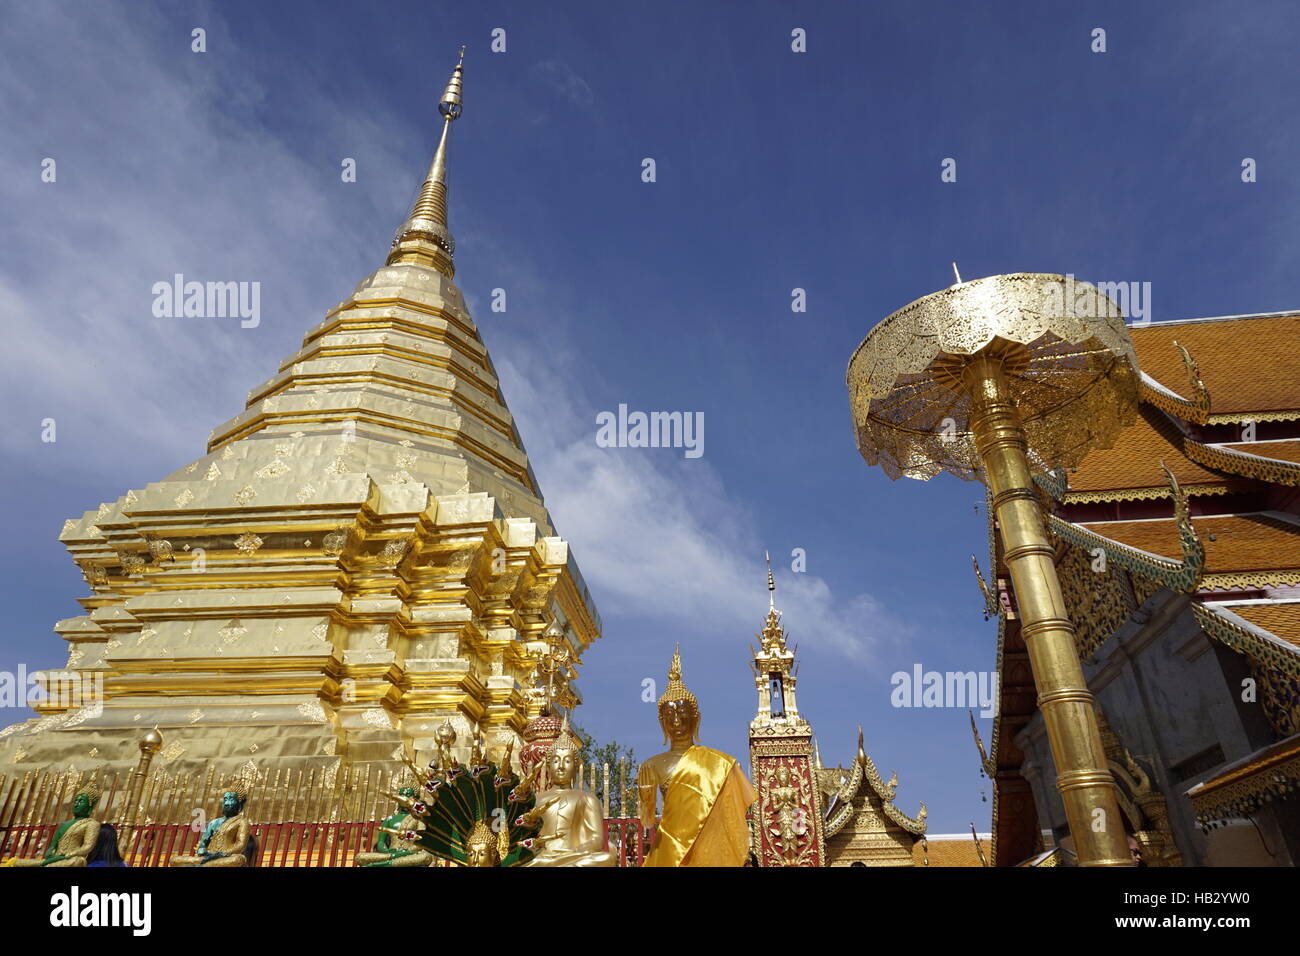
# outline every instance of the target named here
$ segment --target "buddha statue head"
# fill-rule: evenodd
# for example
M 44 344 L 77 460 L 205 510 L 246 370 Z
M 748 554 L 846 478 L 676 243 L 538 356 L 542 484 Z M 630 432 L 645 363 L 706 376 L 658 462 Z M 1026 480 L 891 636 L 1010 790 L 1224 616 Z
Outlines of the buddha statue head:
M 668 674 L 668 686 L 658 700 L 658 712 L 660 722 L 666 741 L 675 744 L 696 742 L 700 717 L 697 700 L 682 682 L 682 674 L 679 645 L 675 650 Z
M 508 827 L 501 825 L 498 833 L 494 833 L 492 827 L 481 819 L 475 821 L 465 841 L 466 865 L 472 867 L 497 867 L 509 852 L 509 844 Z
M 79 819 L 88 817 L 102 795 L 101 786 L 96 782 L 92 781 L 79 789 L 73 803 L 73 817 Z
M 225 787 L 222 797 L 222 816 L 229 818 L 237 815 L 242 811 L 247 800 L 249 787 L 248 783 L 245 779 L 237 778 Z
M 581 764 L 581 756 L 582 744 L 574 736 L 570 730 L 567 716 L 565 716 L 560 732 L 546 753 L 546 769 L 553 787 L 567 789 L 573 781 Z

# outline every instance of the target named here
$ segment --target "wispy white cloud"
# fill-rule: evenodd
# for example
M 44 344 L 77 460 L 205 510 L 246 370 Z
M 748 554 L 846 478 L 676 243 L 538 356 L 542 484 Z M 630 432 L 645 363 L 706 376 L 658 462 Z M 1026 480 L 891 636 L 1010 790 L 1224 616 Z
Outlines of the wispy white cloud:
M 70 50 L 56 51 L 66 70 L 56 96 L 0 100 L 0 128 L 24 129 L 40 154 L 9 149 L 0 154 L 0 201 L 11 214 L 1 237 L 12 254 L 0 266 L 0 313 L 10 330 L 0 391 L 11 420 L 73 419 L 86 442 L 74 460 L 87 474 L 99 473 L 106 499 L 123 492 L 111 463 L 124 453 L 162 475 L 201 454 L 208 430 L 241 410 L 246 391 L 273 372 L 277 360 L 295 350 L 303 332 L 380 257 L 359 255 L 347 205 L 320 191 L 321 170 L 251 115 L 264 96 L 257 70 L 224 64 L 193 83 L 178 82 L 174 65 L 158 46 L 159 24 L 94 7 L 72 24 L 45 7 L 13 10 L 14 57 L 0 61 L 0 86 L 28 91 L 42 45 L 62 35 Z M 765 602 L 759 524 L 708 461 L 636 449 L 597 448 L 593 413 L 578 386 L 583 360 L 558 315 L 548 320 L 547 363 L 506 334 L 492 336 L 499 371 L 560 533 L 569 540 L 605 615 L 669 622 L 696 636 L 751 634 L 762 619 Z M 814 575 L 780 573 L 780 599 L 799 640 L 863 659 L 904 628 L 876 597 L 863 593 L 843 597 Z M 179 272 L 196 279 L 263 281 L 263 325 L 245 331 L 236 320 L 157 319 L 151 315 L 152 284 Z M 540 274 L 511 242 L 481 236 L 475 268 L 526 301 L 556 301 L 556 279 Z M 381 112 L 359 117 L 319 98 L 303 105 L 322 138 L 400 146 Z M 575 106 L 591 105 L 591 86 L 560 62 L 537 66 L 537 76 Z M 362 164 L 361 174 L 414 184 L 417 173 L 381 147 Z M 32 429 L 0 431 L 0 453 L 21 464 L 31 462 Z M 211 21 L 208 57 L 239 55 Z M 60 161 L 57 184 L 39 182 L 41 153 Z M 463 233 L 473 237 L 473 218 L 462 214 Z M 97 502 L 68 502 L 68 515 Z M 26 480 L 14 468 L 11 493 Z
M 559 533 L 572 542 L 583 572 L 607 616 L 611 611 L 686 628 L 693 634 L 734 636 L 755 631 L 766 609 L 765 573 L 757 523 L 705 459 L 688 460 L 666 450 L 597 447 L 595 419 L 578 411 L 585 404 L 572 385 L 583 377 L 551 358 L 543 367 L 508 345 L 497 360 L 498 370 Z M 792 636 L 806 645 L 833 649 L 867 663 L 884 643 L 903 638 L 907 626 L 876 597 L 866 593 L 836 596 L 824 579 L 808 573 L 783 573 L 778 569 L 780 605 L 792 627 Z
M 0 399 L 14 423 L 55 417 L 63 436 L 75 432 L 86 440 L 73 465 L 91 473 L 125 453 L 164 472 L 201 454 L 208 430 L 241 410 L 247 390 L 268 376 L 347 286 L 322 292 L 322 277 L 359 279 L 352 213 L 320 187 L 331 180 L 345 190 L 337 171 L 322 168 L 252 116 L 265 95 L 258 73 L 215 15 L 208 15 L 209 53 L 191 54 L 188 33 L 177 35 L 153 8 L 131 5 L 127 10 L 108 4 L 79 7 L 72 18 L 55 5 L 35 4 L 8 11 L 6 57 L 0 57 L 0 88 L 16 93 L 0 99 L 0 128 L 16 132 L 0 149 L 0 240 L 7 252 L 0 262 L 0 317 L 9 333 L 0 363 Z M 154 318 L 152 283 L 171 280 L 175 272 L 200 281 L 256 281 L 262 284 L 262 325 L 244 330 L 236 319 Z M 302 106 L 323 137 L 369 149 L 360 175 L 397 182 L 398 164 L 380 144 L 401 145 L 378 131 L 383 115 L 347 116 L 319 95 Z M 0 429 L 0 455 L 30 455 L 34 427 Z M 57 182 L 41 182 L 41 161 L 48 156 L 57 162 Z M 58 83 L 33 81 L 49 75 L 48 62 L 59 63 Z
M 533 68 L 533 75 L 550 88 L 558 95 L 573 105 L 582 108 L 587 108 L 593 105 L 595 97 L 591 86 L 567 64 L 561 61 L 549 60 L 537 63 Z

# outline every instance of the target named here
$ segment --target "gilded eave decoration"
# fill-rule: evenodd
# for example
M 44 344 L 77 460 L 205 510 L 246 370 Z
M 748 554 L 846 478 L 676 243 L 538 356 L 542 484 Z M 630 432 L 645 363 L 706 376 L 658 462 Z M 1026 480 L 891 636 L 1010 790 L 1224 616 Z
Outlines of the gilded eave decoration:
M 1300 679 L 1300 653 L 1291 645 L 1264 630 L 1253 626 L 1231 613 L 1230 609 L 1193 602 L 1192 607 L 1198 623 L 1206 634 L 1228 647 L 1245 654 L 1253 660 L 1275 668 L 1295 681 Z
M 1240 476 L 1270 483 L 1291 486 L 1300 486 L 1300 464 L 1245 452 L 1235 449 L 1206 445 L 1190 439 L 1184 439 L 1183 450 L 1189 459 L 1206 467 Z
M 1188 384 L 1195 399 L 1188 400 L 1160 383 L 1145 373 L 1141 374 L 1141 398 L 1170 415 L 1198 424 L 1208 424 L 1211 413 L 1211 396 L 1200 377 L 1199 367 L 1186 348 L 1175 341 L 1174 345 L 1180 352 L 1188 378 Z
M 1288 758 L 1241 779 L 1216 787 L 1200 796 L 1195 789 L 1188 793 L 1196 813 L 1197 822 L 1203 830 L 1213 829 L 1218 822 L 1229 819 L 1250 817 L 1266 804 L 1277 798 L 1293 795 L 1300 787 L 1300 754 L 1294 754 Z
M 1191 593 L 1198 589 L 1204 571 L 1205 557 L 1204 547 L 1191 521 L 1186 499 L 1171 471 L 1163 465 L 1174 502 L 1176 521 L 1183 558 L 1179 563 L 1120 543 L 1053 515 L 1048 516 L 1049 527 L 1059 538 L 1076 547 L 1087 550 L 1102 549 L 1109 561 L 1127 570 L 1153 579 L 1173 591 Z

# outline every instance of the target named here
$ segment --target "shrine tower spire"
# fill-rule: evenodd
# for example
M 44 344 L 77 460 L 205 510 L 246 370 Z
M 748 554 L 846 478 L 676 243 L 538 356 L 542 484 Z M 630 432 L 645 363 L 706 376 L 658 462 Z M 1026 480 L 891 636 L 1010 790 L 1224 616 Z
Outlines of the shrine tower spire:
M 751 772 L 758 797 L 755 813 L 757 842 L 755 850 L 760 866 L 824 866 L 825 852 L 821 784 L 814 759 L 811 725 L 799 714 L 795 696 L 797 673 L 795 652 L 788 647 L 779 609 L 775 605 L 775 582 L 769 554 L 765 553 L 769 607 L 759 639 L 760 647 L 752 650 L 751 665 L 759 707 L 749 729 Z
M 454 276 L 454 239 L 449 231 L 447 219 L 447 146 L 451 125 L 461 115 L 463 107 L 462 94 L 464 47 L 462 45 L 458 61 L 438 103 L 438 110 L 443 119 L 441 136 L 432 162 L 410 214 L 396 232 L 387 261 L 388 265 L 398 262 L 412 262 L 431 265 L 450 278 Z

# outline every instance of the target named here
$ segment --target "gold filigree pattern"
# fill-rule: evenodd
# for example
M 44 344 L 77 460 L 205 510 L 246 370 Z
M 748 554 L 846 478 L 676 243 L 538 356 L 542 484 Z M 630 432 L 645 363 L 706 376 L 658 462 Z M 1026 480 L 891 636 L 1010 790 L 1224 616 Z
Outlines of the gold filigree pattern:
M 238 640 L 243 634 L 247 633 L 247 628 L 241 625 L 237 619 L 233 619 L 217 631 L 225 644 L 229 645 Z
M 169 540 L 158 538 L 150 538 L 147 543 L 152 560 L 158 564 L 174 560 L 173 547 Z
M 327 722 L 328 718 L 323 705 L 319 700 L 315 700 L 299 704 L 296 709 L 303 718 L 314 722 L 321 723 Z
M 1068 548 L 1057 564 L 1058 577 L 1070 619 L 1075 625 L 1077 650 L 1081 660 L 1087 660 L 1124 624 L 1135 609 L 1119 568 L 1099 562 L 1096 555 L 1080 548 Z
M 255 476 L 262 479 L 274 479 L 288 473 L 290 469 L 283 461 L 276 459 L 254 472 Z
M 1132 420 L 1138 394 L 1137 362 L 1119 308 L 1091 285 L 1057 275 L 1015 274 L 963 283 L 919 299 L 883 320 L 866 338 L 850 360 L 847 381 L 859 449 L 869 464 L 880 464 L 890 476 L 927 479 L 945 470 L 970 481 L 981 468 L 970 428 L 971 398 L 954 378 L 963 360 L 993 345 L 1003 352 L 1010 386 L 1031 447 L 1049 466 L 1074 467 L 1092 447 L 1109 447 L 1122 427 Z
M 237 549 L 247 556 L 251 556 L 257 552 L 263 545 L 263 539 L 257 535 L 251 532 L 246 532 L 237 538 L 234 543 Z
M 160 755 L 169 762 L 177 759 L 186 752 L 184 746 L 178 741 L 173 739 L 160 751 Z

